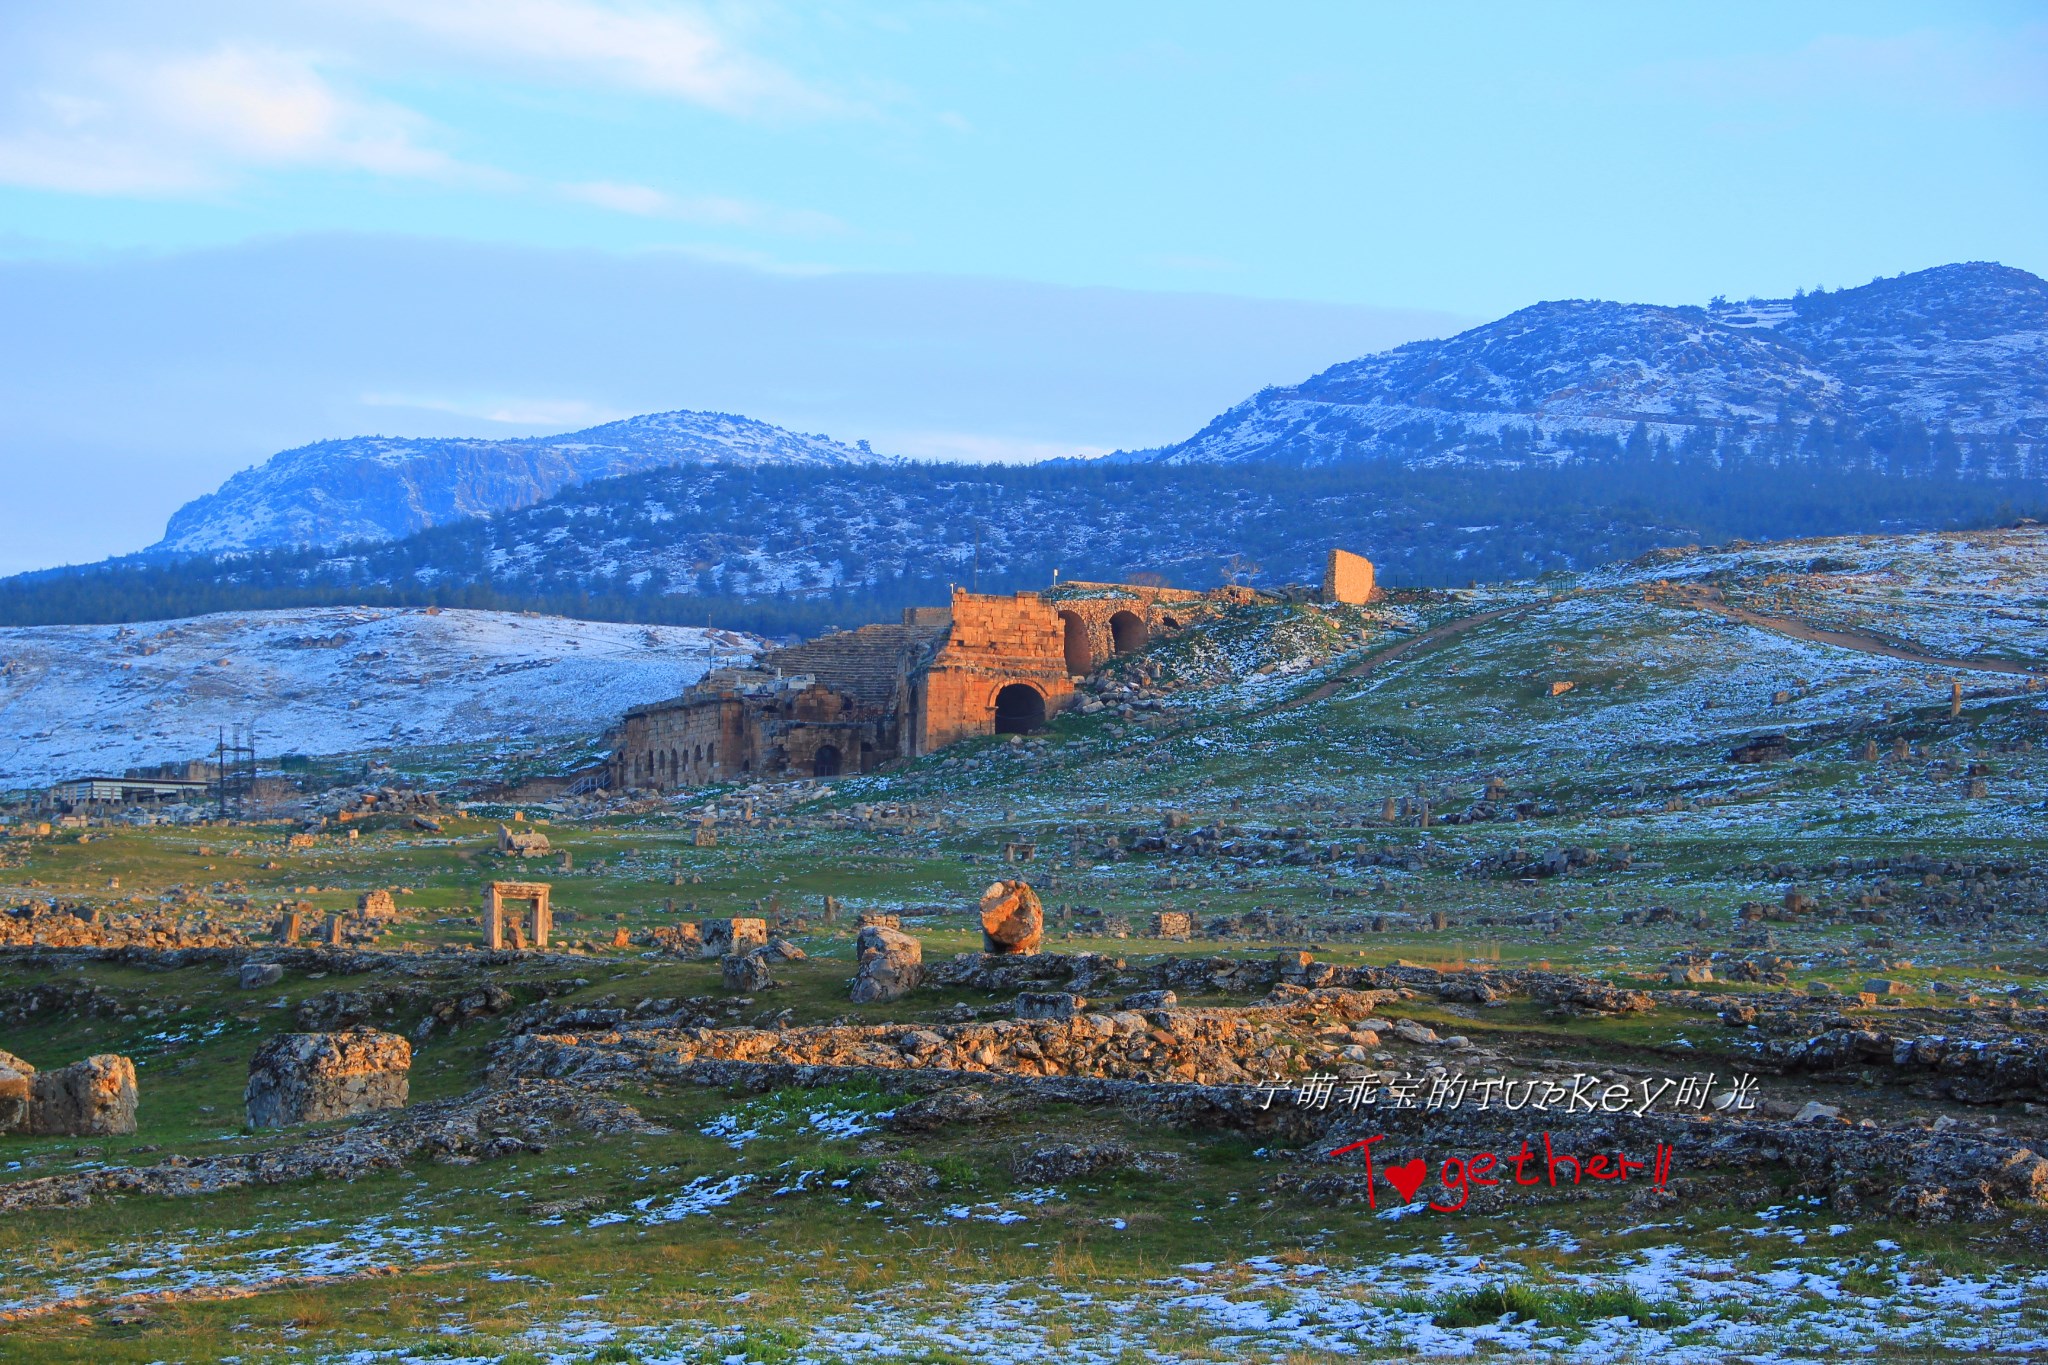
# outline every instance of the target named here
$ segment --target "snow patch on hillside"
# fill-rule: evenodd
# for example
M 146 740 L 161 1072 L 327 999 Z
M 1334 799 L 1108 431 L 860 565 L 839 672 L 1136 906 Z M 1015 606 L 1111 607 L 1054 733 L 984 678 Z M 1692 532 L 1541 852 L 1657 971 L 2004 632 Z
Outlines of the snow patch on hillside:
M 117 775 L 131 766 L 205 756 L 214 748 L 218 726 L 255 725 L 260 757 L 600 733 L 632 705 L 675 696 L 711 667 L 750 659 L 763 642 L 734 632 L 465 610 L 333 608 L 220 614 L 145 624 L 0 628 L 0 730 L 10 741 L 0 752 L 0 788 L 31 786 L 79 775 Z

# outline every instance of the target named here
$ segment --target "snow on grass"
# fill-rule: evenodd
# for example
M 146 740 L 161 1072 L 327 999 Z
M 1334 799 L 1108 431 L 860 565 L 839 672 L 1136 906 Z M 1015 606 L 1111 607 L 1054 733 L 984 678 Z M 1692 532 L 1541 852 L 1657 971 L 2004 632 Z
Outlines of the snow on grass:
M 70 776 L 120 773 L 126 767 L 209 754 L 221 726 L 255 723 L 261 752 L 327 754 L 396 746 L 602 732 L 631 705 L 673 697 L 710 668 L 751 657 L 760 642 L 725 631 L 460 610 L 335 608 L 233 613 L 131 625 L 0 627 L 0 729 L 12 738 L 0 753 L 0 788 L 39 785 Z

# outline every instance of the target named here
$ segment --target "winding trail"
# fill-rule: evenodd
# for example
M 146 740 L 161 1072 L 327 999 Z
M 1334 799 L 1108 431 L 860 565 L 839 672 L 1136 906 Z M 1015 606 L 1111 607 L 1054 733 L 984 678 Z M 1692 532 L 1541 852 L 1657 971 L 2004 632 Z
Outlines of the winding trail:
M 1670 591 L 1686 605 L 1806 642 L 1818 643 L 1937 668 L 2033 676 L 2048 670 L 2045 666 L 2010 660 L 1986 658 L 1955 658 L 1914 653 L 1872 636 L 1824 629 L 1791 619 L 1763 614 L 1727 603 L 1717 590 L 1683 586 Z

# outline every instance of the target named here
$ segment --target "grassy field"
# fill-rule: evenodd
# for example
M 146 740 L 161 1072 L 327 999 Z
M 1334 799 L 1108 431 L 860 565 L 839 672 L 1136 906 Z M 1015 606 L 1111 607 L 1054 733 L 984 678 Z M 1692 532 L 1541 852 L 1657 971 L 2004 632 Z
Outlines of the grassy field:
M 1905 661 L 1790 639 L 1648 591 L 1683 564 L 1528 590 L 1391 603 L 1363 613 L 1273 604 L 1114 664 L 1174 683 L 1159 710 L 1066 717 L 1028 742 L 970 741 L 898 771 L 778 792 L 707 791 L 635 813 L 530 803 L 517 813 L 554 843 L 548 859 L 510 863 L 492 850 L 510 806 L 447 814 L 439 834 L 390 817 L 289 850 L 291 824 L 67 830 L 4 842 L 3 895 L 267 926 L 277 902 L 344 911 L 368 888 L 393 888 L 403 912 L 379 947 L 473 945 L 481 882 L 498 875 L 548 879 L 572 957 L 491 971 L 524 1006 L 723 996 L 716 964 L 609 946 L 614 932 L 734 914 L 779 914 L 808 957 L 758 1000 L 715 1004 L 731 1022 L 932 1021 L 961 1003 L 1001 1011 L 1003 999 L 933 988 L 891 1007 L 849 1003 L 854 914 L 900 913 L 931 961 L 978 948 L 973 899 L 996 876 L 1028 876 L 1052 912 L 1049 947 L 1127 957 L 1308 948 L 1330 963 L 1550 966 L 1661 994 L 1674 953 L 1782 958 L 1789 980 L 1707 987 L 1769 1006 L 1831 986 L 1850 1015 L 1895 1032 L 2043 1032 L 2045 957 L 2034 895 L 2048 787 L 2039 696 L 1987 676 L 1951 717 L 1949 675 Z M 1775 1167 L 1701 1174 L 1674 1204 L 1543 1189 L 1455 1215 L 1406 1216 L 1334 1200 L 1297 1155 L 1220 1133 L 1140 1127 L 1111 1112 L 1042 1105 L 971 1127 L 898 1134 L 879 1118 L 900 1101 L 862 1086 L 752 1094 L 628 1081 L 623 1093 L 659 1131 L 600 1138 L 564 1129 L 540 1153 L 180 1199 L 124 1198 L 0 1217 L 0 1357 L 29 1360 L 1269 1360 L 1482 1353 L 1583 1358 L 1965 1358 L 1993 1348 L 2046 1351 L 2041 1215 L 2015 1209 L 1990 1224 L 1926 1225 L 1830 1210 Z M 142 1125 L 132 1139 L 0 1138 L 0 1180 L 257 1149 L 303 1137 L 244 1130 L 241 1098 L 250 1054 L 327 992 L 402 987 L 379 1020 L 400 1033 L 481 978 L 462 953 L 424 953 L 430 973 L 309 977 L 245 993 L 227 969 L 0 959 L 0 1046 L 45 1067 L 106 1050 L 135 1058 Z M 1743 1068 L 1753 1040 L 1696 1008 L 1578 1019 L 1523 1000 L 1485 1009 L 1419 998 L 1388 1009 L 1520 1058 L 1689 1072 Z M 1853 1119 L 1945 1116 L 2048 1146 L 2034 1107 L 1967 1111 L 1850 1072 L 1769 1083 L 1778 1100 L 1827 1099 Z M 510 1014 L 421 1036 L 411 1075 L 415 1104 L 472 1091 Z M 1135 1167 L 1044 1187 L 1019 1179 L 1015 1154 L 1052 1141 L 1121 1143 L 1142 1155 Z M 1162 907 L 1210 922 L 1264 911 L 1289 927 L 1172 944 L 1142 937 Z M 1238 857 L 1130 851 L 1144 836 L 1219 824 L 1238 834 Z M 1375 651 L 1465 613 L 1503 607 L 1504 616 L 1375 668 Z M 1856 868 L 1912 855 L 2003 868 L 1994 882 Z M 1503 875 L 1503 859 L 1576 846 L 1596 856 L 1562 877 Z M 1956 589 L 1929 570 L 1925 635 L 1953 645 Z M 1885 599 L 1892 638 L 1911 638 L 1915 560 L 1888 558 L 1906 596 Z M 1766 731 L 1792 737 L 1787 761 L 1732 765 L 1728 750 Z M 1745 922 L 1743 905 L 1780 906 L 1791 888 L 1840 913 Z M 1455 824 L 1495 779 L 1522 818 Z M 1771 587 L 1774 610 L 1826 595 L 1796 575 Z M 1870 1008 L 1852 994 L 1875 975 L 1909 990 Z M 876 1183 L 887 1162 L 930 1173 L 907 1192 Z M 719 811 L 717 847 L 694 843 L 703 811 Z M 1035 840 L 1035 861 L 1006 866 L 1003 845 Z M 53 985 L 66 1003 L 32 1011 L 22 1002 Z

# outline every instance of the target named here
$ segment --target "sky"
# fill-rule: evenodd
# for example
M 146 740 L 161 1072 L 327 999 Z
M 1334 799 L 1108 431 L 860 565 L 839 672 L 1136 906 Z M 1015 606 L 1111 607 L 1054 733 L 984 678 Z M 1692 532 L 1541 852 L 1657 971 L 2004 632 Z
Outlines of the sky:
M 1787 293 L 1972 258 L 2048 270 L 2048 13 L 2039 4 L 1393 4 L 659 3 L 654 0 L 188 0 L 179 3 L 0 3 L 0 366 L 0 466 L 20 515 L 0 544 L 0 572 L 89 559 L 146 545 L 175 506 L 280 448 L 346 434 L 528 434 L 677 406 L 735 411 L 916 456 L 1014 459 L 1165 444 L 1247 395 L 1363 353 L 1566 296 L 1669 303 Z

